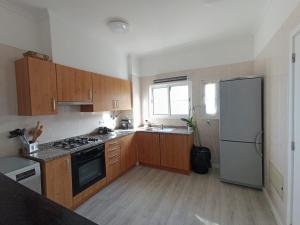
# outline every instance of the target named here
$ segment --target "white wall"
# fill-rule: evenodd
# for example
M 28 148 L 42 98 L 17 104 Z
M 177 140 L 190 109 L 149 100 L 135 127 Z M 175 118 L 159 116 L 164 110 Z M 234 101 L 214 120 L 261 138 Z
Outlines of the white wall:
M 269 0 L 269 4 L 267 10 L 266 8 L 265 13 L 263 21 L 260 21 L 260 25 L 255 34 L 255 40 L 254 44 L 255 48 L 254 52 L 256 57 L 263 49 L 268 43 L 275 34 L 280 28 L 285 21 L 295 8 L 300 1 L 298 0 Z
M 7 3 L 3 3 L 3 1 L 0 1 L 0 43 L 12 46 L 26 50 L 32 50 L 44 53 L 43 50 L 42 44 L 40 40 L 40 32 L 39 30 L 40 26 L 38 20 L 32 15 L 26 11 Z
M 75 28 L 75 26 L 71 24 L 67 24 L 53 13 L 49 11 L 50 17 L 52 47 L 52 56 L 54 62 L 86 70 L 123 78 L 128 79 L 127 54 L 116 49 L 112 46 L 106 43 L 105 40 L 97 39 Z
M 143 56 L 139 56 L 139 65 L 140 75 L 145 76 L 185 70 L 203 68 L 213 66 L 229 64 L 253 60 L 254 56 L 253 51 L 253 39 L 251 35 L 246 35 L 248 36 L 235 37 L 224 40 L 216 40 L 204 43 L 197 43 L 176 47 L 158 52 L 151 53 Z

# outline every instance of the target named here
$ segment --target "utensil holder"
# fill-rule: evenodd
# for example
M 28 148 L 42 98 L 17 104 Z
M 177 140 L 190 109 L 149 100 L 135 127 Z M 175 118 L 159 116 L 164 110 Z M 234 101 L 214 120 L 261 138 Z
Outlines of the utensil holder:
M 38 145 L 39 145 L 38 142 L 33 143 L 29 143 L 27 139 L 23 136 L 21 136 L 21 140 L 23 144 L 24 153 L 25 153 L 29 154 L 35 152 L 39 150 Z

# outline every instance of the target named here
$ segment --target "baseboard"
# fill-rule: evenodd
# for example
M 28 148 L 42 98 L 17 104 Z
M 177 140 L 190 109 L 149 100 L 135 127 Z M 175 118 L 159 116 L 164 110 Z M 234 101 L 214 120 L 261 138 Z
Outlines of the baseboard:
M 283 224 L 277 211 L 267 191 L 264 187 L 263 189 L 263 192 L 266 198 L 269 205 L 274 216 L 277 223 L 277 225 L 283 225 Z

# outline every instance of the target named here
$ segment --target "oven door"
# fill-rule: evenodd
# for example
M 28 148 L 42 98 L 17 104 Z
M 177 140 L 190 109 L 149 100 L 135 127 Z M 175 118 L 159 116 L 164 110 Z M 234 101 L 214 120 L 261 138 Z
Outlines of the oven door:
M 72 170 L 73 192 L 73 197 L 79 193 L 106 176 L 105 171 L 105 163 L 104 144 L 99 146 L 95 147 L 72 154 Z

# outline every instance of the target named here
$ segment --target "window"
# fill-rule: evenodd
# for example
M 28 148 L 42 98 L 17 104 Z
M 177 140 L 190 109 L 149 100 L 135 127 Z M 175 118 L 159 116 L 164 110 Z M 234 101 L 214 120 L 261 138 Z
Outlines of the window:
M 205 114 L 208 116 L 214 116 L 218 113 L 217 102 L 217 83 L 206 83 L 204 86 L 204 102 Z
M 173 83 L 161 84 L 150 86 L 150 96 L 152 97 L 151 101 L 151 106 L 150 108 L 152 116 L 159 116 L 176 117 L 185 116 L 189 115 L 189 86 L 187 82 L 175 82 Z
M 183 85 L 181 86 L 176 86 L 170 87 L 170 103 L 171 115 L 188 115 L 189 113 L 189 100 L 188 85 Z

